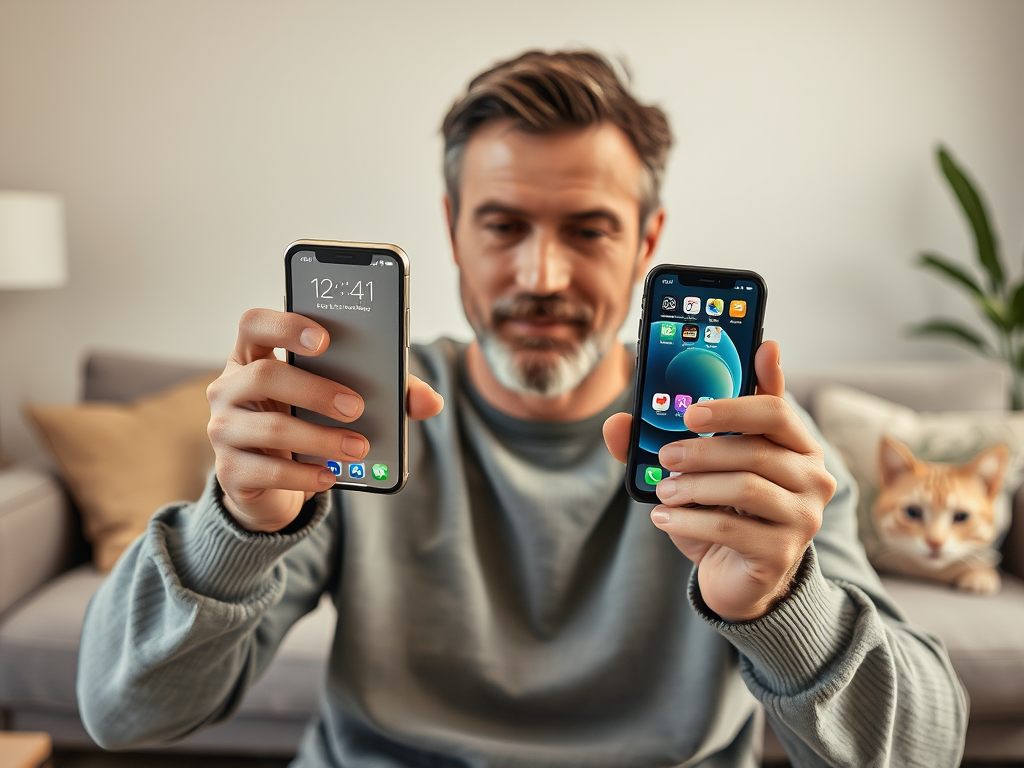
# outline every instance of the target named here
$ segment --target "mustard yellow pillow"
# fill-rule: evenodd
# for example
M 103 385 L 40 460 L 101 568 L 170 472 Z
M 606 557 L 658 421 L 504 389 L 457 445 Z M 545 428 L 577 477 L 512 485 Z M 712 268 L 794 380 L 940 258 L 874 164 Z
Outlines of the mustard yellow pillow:
M 45 439 L 82 514 L 85 537 L 93 546 L 95 566 L 103 572 L 110 569 L 127 546 L 144 531 L 152 514 L 163 505 L 176 501 L 194 501 L 200 496 L 215 458 L 206 431 L 210 411 L 204 390 L 219 375 L 213 372 L 128 404 L 88 403 L 71 406 L 27 406 L 27 411 Z

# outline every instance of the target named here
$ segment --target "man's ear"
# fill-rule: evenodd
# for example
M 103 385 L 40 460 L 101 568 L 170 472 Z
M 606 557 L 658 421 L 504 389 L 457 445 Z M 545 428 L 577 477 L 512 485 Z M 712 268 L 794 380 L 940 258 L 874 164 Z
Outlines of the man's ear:
M 641 235 L 639 252 L 634 277 L 634 283 L 640 283 L 649 270 L 654 257 L 666 217 L 666 209 L 662 206 L 649 215 L 645 229 Z
M 459 263 L 459 258 L 455 233 L 455 222 L 453 216 L 453 208 L 450 196 L 446 195 L 442 198 L 445 211 L 445 217 L 454 261 L 457 266 Z

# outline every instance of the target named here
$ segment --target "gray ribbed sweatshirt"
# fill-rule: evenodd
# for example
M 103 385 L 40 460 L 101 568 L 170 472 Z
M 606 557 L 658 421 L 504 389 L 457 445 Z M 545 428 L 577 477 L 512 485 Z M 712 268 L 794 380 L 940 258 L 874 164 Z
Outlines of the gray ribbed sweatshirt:
M 867 562 L 856 538 L 854 485 L 835 452 L 827 449 L 827 466 L 839 484 L 791 594 L 762 619 L 738 624 L 723 623 L 702 604 L 691 564 L 649 520 L 650 507 L 632 502 L 623 491 L 623 468 L 610 457 L 601 438 L 601 422 L 613 410 L 629 410 L 627 393 L 605 413 L 577 423 L 538 423 L 512 419 L 481 403 L 461 373 L 462 346 L 442 341 L 415 349 L 416 369 L 449 403 L 440 417 L 411 425 L 411 477 L 405 490 L 393 496 L 348 492 L 315 496 L 303 511 L 310 522 L 288 535 L 247 533 L 234 525 L 224 511 L 215 480 L 197 504 L 177 504 L 161 509 L 94 596 L 83 628 L 78 693 L 84 724 L 100 745 L 123 748 L 171 742 L 230 716 L 291 625 L 329 593 L 339 613 L 320 718 L 308 729 L 296 766 L 319 767 L 754 766 L 757 701 L 762 704 L 797 766 L 957 766 L 966 725 L 966 701 L 939 642 L 905 623 Z

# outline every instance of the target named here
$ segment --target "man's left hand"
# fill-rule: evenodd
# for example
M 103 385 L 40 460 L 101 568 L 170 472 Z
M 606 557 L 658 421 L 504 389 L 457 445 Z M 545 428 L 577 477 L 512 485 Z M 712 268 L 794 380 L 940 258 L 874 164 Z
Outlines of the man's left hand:
M 657 485 L 657 495 L 663 503 L 652 509 L 652 522 L 668 534 L 679 550 L 698 566 L 698 582 L 703 600 L 708 608 L 730 623 L 760 618 L 786 595 L 810 541 L 820 527 L 824 507 L 835 493 L 836 481 L 825 469 L 823 449 L 783 397 L 785 380 L 779 363 L 779 345 L 770 341 L 761 345 L 754 360 L 758 383 L 756 395 L 692 404 L 685 414 L 686 425 L 694 432 L 732 432 L 741 434 L 676 441 L 661 448 L 659 462 L 672 474 Z M 626 461 L 631 423 L 630 415 L 622 413 L 609 417 L 604 426 L 605 441 L 616 460 Z

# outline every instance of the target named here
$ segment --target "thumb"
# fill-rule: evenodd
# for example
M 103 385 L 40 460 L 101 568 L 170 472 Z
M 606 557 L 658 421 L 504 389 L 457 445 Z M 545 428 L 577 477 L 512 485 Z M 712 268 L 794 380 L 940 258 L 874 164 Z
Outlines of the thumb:
M 431 388 L 428 384 L 417 377 L 410 374 L 408 378 L 407 403 L 407 410 L 410 417 L 415 420 L 425 420 L 437 415 L 442 410 L 444 403 L 442 396 Z
M 772 395 L 779 397 L 783 396 L 785 389 L 784 375 L 781 368 L 780 361 L 781 349 L 776 341 L 764 341 L 756 352 L 754 365 L 757 381 L 757 393 Z
M 603 428 L 603 435 L 607 446 L 612 456 L 618 461 L 625 464 L 628 457 L 628 445 L 632 424 L 632 415 L 625 413 L 615 413 L 605 421 Z

